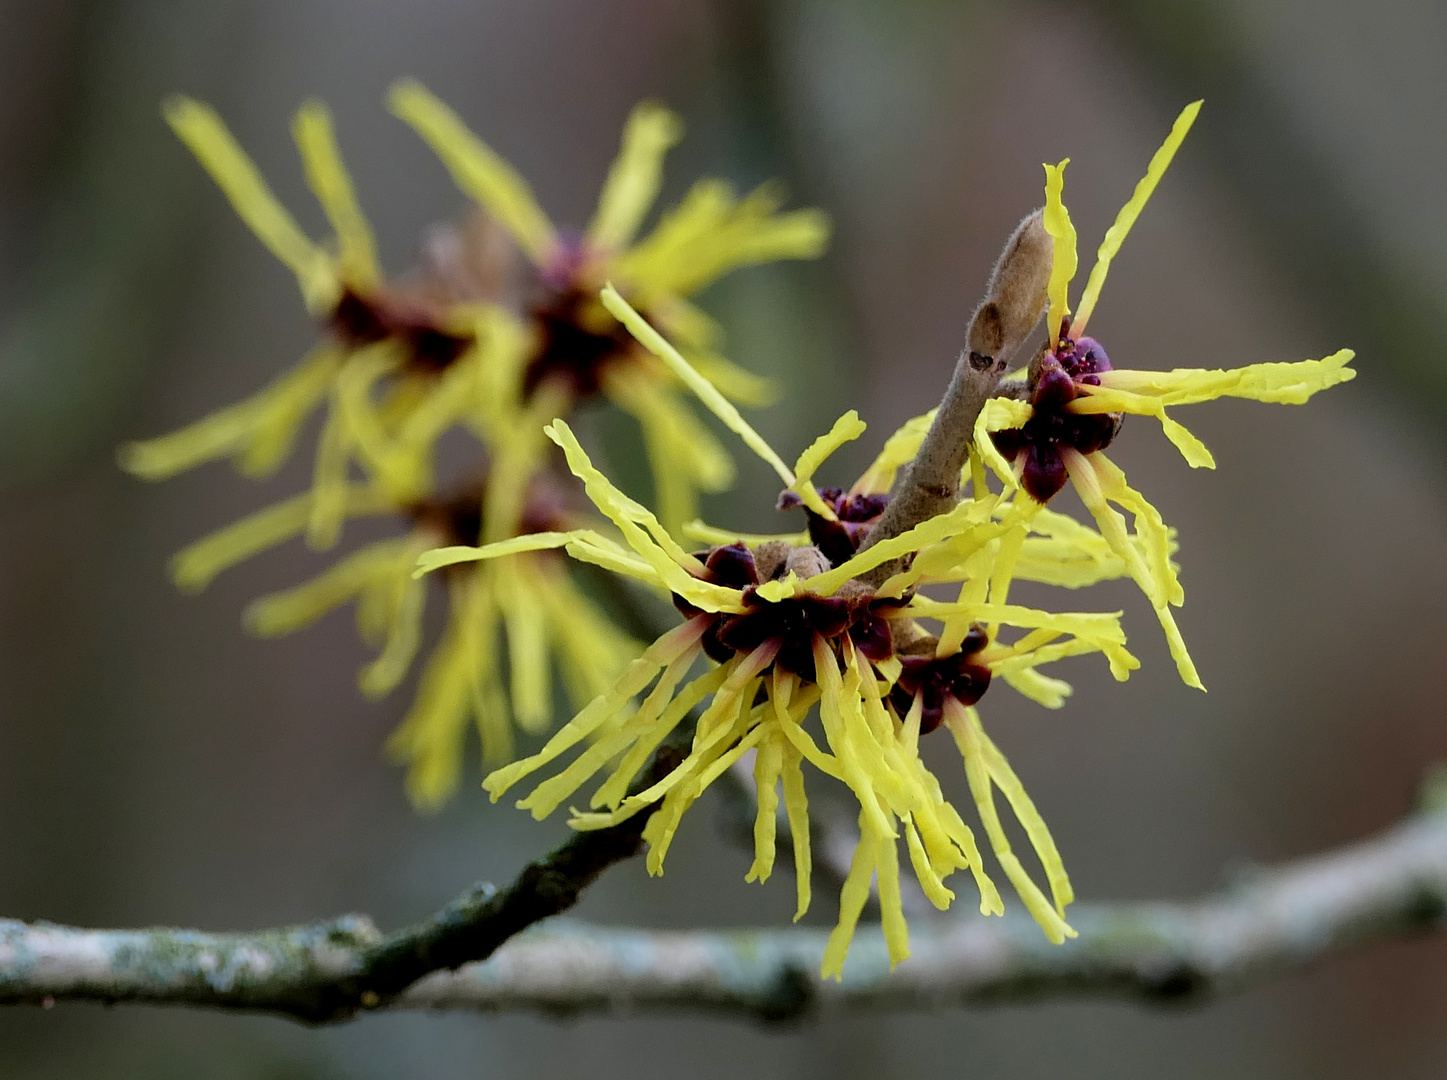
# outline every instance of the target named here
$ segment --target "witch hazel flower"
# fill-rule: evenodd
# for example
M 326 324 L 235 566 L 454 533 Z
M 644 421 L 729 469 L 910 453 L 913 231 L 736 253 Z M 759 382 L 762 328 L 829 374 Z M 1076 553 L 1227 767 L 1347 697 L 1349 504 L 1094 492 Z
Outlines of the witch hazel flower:
M 683 124 L 673 112 L 651 101 L 636 106 L 626 123 L 619 153 L 610 169 L 591 221 L 582 233 L 572 236 L 551 222 L 523 178 L 452 111 L 418 83 L 406 80 L 391 89 L 391 109 L 423 138 L 447 167 L 460 188 L 507 230 L 535 272 L 521 315 L 530 342 L 513 390 L 523 407 L 539 397 L 553 401 L 552 418 L 600 394 L 639 420 L 663 520 L 675 532 L 696 514 L 697 492 L 724 490 L 733 480 L 733 459 L 687 406 L 676 378 L 636 343 L 599 302 L 598 291 L 608 281 L 682 345 L 694 367 L 731 400 L 748 405 L 766 404 L 776 393 L 771 383 L 730 363 L 719 351 L 721 328 L 688 298 L 721 276 L 741 267 L 782 260 L 817 258 L 827 242 L 830 226 L 821 211 L 806 209 L 783 212 L 780 189 L 767 184 L 740 199 L 724 180 L 702 179 L 644 235 L 640 234 L 661 187 L 664 154 L 682 138 Z
M 624 542 L 585 528 L 424 554 L 419 574 L 474 561 L 503 561 L 528 551 L 552 547 L 670 594 L 684 622 L 661 637 L 537 753 L 493 772 L 483 784 L 495 798 L 543 770 L 571 761 L 534 786 L 518 805 L 545 818 L 601 775 L 585 809 L 572 811 L 574 828 L 600 829 L 647 812 L 648 869 L 659 874 L 684 815 L 708 787 L 752 750 L 759 796 L 752 881 L 772 874 L 779 791 L 794 838 L 799 916 L 810 906 L 806 767 L 846 786 L 859 801 L 861 838 L 841 896 L 841 913 L 822 962 L 825 974 L 838 976 L 874 879 L 892 961 L 909 953 L 900 891 L 900 844 L 925 895 L 943 909 L 956 895 L 944 882 L 956 870 L 969 870 L 986 914 L 1005 910 L 975 837 L 919 756 L 919 738 L 944 724 L 955 735 L 995 860 L 1052 941 L 1074 934 L 1062 915 L 1073 894 L 1048 829 L 973 710 L 996 672 L 1021 674 L 1062 656 L 1101 651 L 1119 679 L 1135 667 L 1115 613 L 1055 613 L 990 601 L 989 540 L 999 534 L 992 503 L 970 501 L 864 551 L 844 527 L 840 546 L 735 539 L 695 554 L 684 550 L 652 512 L 617 489 L 592 463 L 567 424 L 558 419 L 547 429 L 598 510 L 614 524 Z M 604 290 L 603 303 L 787 484 L 785 500 L 835 523 L 875 504 L 819 492 L 811 479 L 833 451 L 865 431 L 856 414 L 848 413 L 788 466 L 703 376 L 614 291 Z M 893 560 L 926 557 L 943 541 L 957 543 L 972 527 L 980 537 L 974 559 L 942 558 L 939 565 L 950 581 L 968 575 L 975 587 L 960 602 L 939 603 L 916 593 L 903 576 L 872 587 L 861 576 Z M 668 775 L 640 792 L 630 788 L 658 745 L 696 713 L 691 749 Z M 1036 884 L 1015 854 L 996 809 L 995 792 L 1003 793 L 1045 870 L 1049 895 Z M 969 628 L 954 645 L 925 629 L 928 622 L 946 628 L 963 618 Z M 1004 627 L 1023 629 L 1024 635 L 1006 644 Z
M 339 152 L 329 111 L 319 102 L 306 102 L 296 114 L 293 131 L 308 181 L 334 232 L 328 243 L 311 239 L 278 200 L 213 108 L 179 96 L 166 103 L 165 118 L 226 195 L 239 216 L 273 254 L 296 275 L 306 305 L 324 330 L 321 342 L 298 364 L 251 398 L 219 410 L 168 436 L 126 444 L 119 455 L 123 468 L 145 479 L 163 479 L 216 459 L 232 457 L 246 476 L 270 475 L 288 458 L 302 424 L 314 410 L 325 406 L 326 416 L 315 455 L 304 530 L 315 548 L 331 547 L 347 517 L 367 512 L 379 501 L 401 502 L 425 494 L 431 482 L 431 450 L 442 433 L 468 416 L 475 395 L 477 343 L 491 337 L 491 324 L 469 306 L 452 304 L 425 282 L 388 282 L 380 269 L 375 241 Z M 359 490 L 350 471 L 361 462 L 373 491 Z M 371 400 L 379 383 L 387 383 L 387 408 L 381 411 Z
M 641 242 L 635 238 L 657 195 L 664 153 L 682 134 L 677 117 L 652 103 L 634 109 L 587 235 L 571 240 L 552 227 L 519 177 L 418 84 L 402 83 L 392 91 L 393 109 L 426 137 L 481 206 L 464 224 L 432 235 L 421 271 L 401 280 L 386 279 L 324 105 L 307 102 L 292 126 L 309 185 L 324 209 L 333 235 L 318 242 L 304 233 L 213 110 L 186 97 L 169 100 L 164 115 L 259 239 L 294 273 L 323 338 L 303 362 L 258 393 L 170 435 L 126 445 L 122 466 L 145 479 L 161 479 L 218 458 L 233 457 L 246 476 L 268 476 L 287 459 L 306 420 L 318 408 L 325 413 L 309 490 L 249 515 L 187 546 L 172 561 L 172 577 L 186 591 L 204 589 L 221 571 L 301 535 L 315 548 L 330 549 L 353 518 L 390 517 L 404 532 L 345 554 L 310 580 L 260 599 L 246 610 L 247 628 L 267 636 L 291 633 L 342 605 L 355 604 L 359 634 L 379 651 L 358 677 L 369 698 L 392 692 L 426 653 L 416 700 L 388 747 L 408 768 L 408 789 L 419 806 L 435 807 L 455 789 L 467 732 L 475 725 L 489 766 L 512 759 L 515 728 L 536 733 L 551 725 L 554 668 L 575 700 L 589 701 L 639 649 L 570 578 L 566 560 L 551 550 L 520 556 L 509 564 L 457 568 L 446 575 L 447 623 L 440 639 L 428 649 L 422 627 L 429 583 L 410 578 L 417 553 L 442 545 L 490 543 L 549 530 L 551 471 L 543 425 L 600 392 L 641 418 L 659 492 L 672 517 L 690 516 L 694 491 L 719 489 L 732 479 L 732 459 L 681 400 L 671 379 L 596 302 L 596 281 L 612 273 L 693 344 L 694 361 L 736 400 L 763 402 L 771 387 L 713 352 L 717 328 L 684 297 L 730 269 L 778 258 L 812 257 L 824 246 L 829 226 L 817 211 L 782 212 L 772 187 L 739 200 L 719 181 L 704 181 Z M 474 437 L 478 459 L 467 474 L 440 486 L 434 467 L 434 447 L 445 434 L 459 429 Z M 525 301 L 513 309 L 517 251 L 529 256 L 537 279 Z
M 977 461 L 993 465 L 1018 507 L 1028 514 L 1052 499 L 1069 481 L 1096 522 L 1099 530 L 1150 602 L 1160 622 L 1181 677 L 1188 686 L 1204 688 L 1170 609 L 1184 603 L 1184 592 L 1171 557 L 1175 537 L 1156 508 L 1128 482 L 1124 472 L 1105 454 L 1129 414 L 1153 417 L 1192 468 L 1214 468 L 1214 459 L 1204 444 L 1165 410 L 1230 396 L 1277 404 L 1302 404 L 1318 392 L 1353 379 L 1352 350 L 1344 349 L 1320 360 L 1262 363 L 1231 369 L 1128 370 L 1115 367 L 1102 344 L 1086 334 L 1111 264 L 1199 113 L 1200 101 L 1187 105 L 1104 238 L 1072 316 L 1068 293 L 1077 270 L 1076 233 L 1063 200 L 1064 169 L 1069 159 L 1047 166 L 1043 223 L 1054 244 L 1049 282 L 1049 341 L 1030 363 L 1025 383 L 1003 382 L 1000 389 L 1012 396 L 993 399 L 981 413 L 976 433 Z M 1121 511 L 1134 516 L 1133 535 Z

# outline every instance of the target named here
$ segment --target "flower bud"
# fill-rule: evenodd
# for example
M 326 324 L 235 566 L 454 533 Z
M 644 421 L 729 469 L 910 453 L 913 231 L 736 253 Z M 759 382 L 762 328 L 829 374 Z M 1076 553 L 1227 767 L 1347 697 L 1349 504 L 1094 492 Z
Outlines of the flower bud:
M 992 272 L 983 301 L 972 317 L 967 337 L 967 347 L 973 363 L 976 356 L 1000 362 L 1006 361 L 1031 333 L 1043 315 L 1047 300 L 1047 289 L 1053 262 L 1053 242 L 1043 226 L 1042 211 L 1036 211 L 1023 220 L 1007 242 Z

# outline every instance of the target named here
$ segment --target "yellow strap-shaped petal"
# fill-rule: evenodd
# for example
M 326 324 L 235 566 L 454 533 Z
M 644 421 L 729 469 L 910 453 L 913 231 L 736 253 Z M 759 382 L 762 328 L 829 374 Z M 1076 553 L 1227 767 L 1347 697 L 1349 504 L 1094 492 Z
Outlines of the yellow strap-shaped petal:
M 392 607 L 384 648 L 375 660 L 363 669 L 359 677 L 359 685 L 364 695 L 377 700 L 395 689 L 410 668 L 421 644 L 422 622 L 428 588 L 427 583 L 410 579 L 408 572 L 415 557 L 417 543 L 414 539 L 411 551 L 404 551 L 398 560 L 401 588 L 397 590 L 397 580 L 391 583 L 395 601 Z
M 936 602 L 917 595 L 907 610 L 922 617 L 933 618 L 963 617 L 969 620 L 1008 625 L 1024 629 L 1044 629 L 1088 639 L 1124 643 L 1126 638 L 1120 623 L 1121 612 L 1056 613 L 1017 605 L 996 603 L 961 604 Z
M 775 720 L 784 735 L 803 759 L 807 760 L 824 774 L 842 781 L 843 775 L 835 757 L 819 748 L 809 733 L 803 729 L 802 724 L 818 695 L 817 686 L 812 691 L 789 696 L 781 692 L 781 686 L 787 684 L 798 687 L 798 678 L 775 668 L 771 692 L 771 703 L 775 713 Z
M 671 534 L 681 531 L 683 523 L 697 515 L 697 491 L 722 491 L 733 484 L 735 473 L 733 460 L 714 435 L 674 393 L 672 387 L 660 386 L 657 379 L 638 369 L 629 366 L 607 374 L 604 386 L 609 398 L 640 421 L 654 482 L 658 514 Z
M 1043 215 L 1043 225 L 1053 241 L 1053 261 L 1048 287 L 1049 310 L 1048 319 L 1051 347 L 1058 345 L 1063 318 L 1069 313 L 1068 290 L 1077 268 L 1076 232 L 1062 198 L 1064 170 L 1070 159 L 1066 158 L 1056 166 L 1044 165 L 1046 180 L 1045 190 L 1046 202 Z
M 329 111 L 320 101 L 312 100 L 304 103 L 294 118 L 293 135 L 304 164 L 308 183 L 323 209 L 337 237 L 343 278 L 350 284 L 371 287 L 380 281 L 381 275 L 373 233 L 359 205 L 351 178 L 342 161 Z
M 1130 199 L 1122 208 L 1113 224 L 1107 231 L 1097 253 L 1097 258 L 1081 296 L 1072 332 L 1077 337 L 1084 331 L 1097 302 L 1111 263 L 1172 160 L 1199 112 L 1202 100 L 1187 105 L 1178 116 L 1167 138 L 1151 159 L 1145 175 L 1138 183 Z
M 702 573 L 702 564 L 682 550 L 650 512 L 620 491 L 593 465 L 567 424 L 559 418 L 545 429 L 549 437 L 563 449 L 570 469 L 583 483 L 590 500 L 619 528 L 630 547 L 652 566 L 666 586 L 700 608 L 711 611 L 743 611 L 741 592 L 701 580 L 693 575 Z
M 1113 370 L 1100 375 L 1103 391 L 1122 391 L 1129 394 L 1156 397 L 1166 406 L 1191 404 L 1223 397 L 1236 397 L 1276 404 L 1302 404 L 1319 391 L 1353 380 L 1357 372 L 1348 366 L 1355 356 L 1352 350 L 1344 349 L 1319 360 L 1260 363 L 1233 369 L 1176 369 L 1165 372 L 1129 370 Z M 1118 411 L 1148 411 L 1145 407 L 1135 404 Z
M 244 618 L 247 629 L 260 636 L 271 637 L 287 634 L 309 624 L 352 598 L 380 578 L 394 581 L 399 577 L 405 581 L 405 561 L 410 544 L 407 539 L 378 542 L 354 552 L 313 579 L 293 588 L 261 597 L 247 607 Z
M 1165 583 L 1157 581 L 1136 546 L 1131 541 L 1124 517 L 1109 504 L 1102 488 L 1100 478 L 1090 459 L 1068 447 L 1061 452 L 1079 497 L 1096 521 L 1101 533 L 1116 554 L 1124 560 L 1127 570 L 1154 606 L 1164 606 L 1167 601 Z
M 696 371 L 610 284 L 601 291 L 601 300 L 605 308 L 616 317 L 647 350 L 657 357 L 732 431 L 739 435 L 748 447 L 773 468 L 786 485 L 792 485 L 796 477 L 779 456 L 712 384 Z
M 892 489 L 898 470 L 912 461 L 932 424 L 937 410 L 931 410 L 927 413 L 910 419 L 888 438 L 879 454 L 850 490 L 851 495 L 885 493 Z
M 546 730 L 553 718 L 551 666 L 549 662 L 549 622 L 537 581 L 538 575 L 528 561 L 519 560 L 517 564 L 501 569 L 497 576 L 499 605 L 506 632 L 510 674 L 509 686 L 513 713 L 518 725 L 523 731 L 534 734 Z
M 1053 944 L 1062 944 L 1066 938 L 1077 936 L 1030 877 L 1013 851 L 995 806 L 990 763 L 982 743 L 982 735 L 977 722 L 972 725 L 966 709 L 953 699 L 947 698 L 945 705 L 945 724 L 953 735 L 963 757 L 970 790 L 996 858 L 1027 908 Z
M 181 590 L 191 592 L 205 588 L 220 572 L 250 557 L 296 536 L 305 528 L 311 514 L 312 494 L 308 492 L 252 514 L 187 546 L 174 556 L 170 565 L 172 578 Z M 345 512 L 349 517 L 385 513 L 395 510 L 395 504 L 372 489 L 353 487 L 344 495 Z
M 1032 668 L 1023 668 L 1019 670 L 999 671 L 994 672 L 1019 693 L 1045 708 L 1056 709 L 1063 707 L 1066 699 L 1073 691 L 1072 686 L 1063 680 L 1043 675 Z
M 1141 549 L 1156 580 L 1162 584 L 1165 602 L 1179 607 L 1185 600 L 1177 572 L 1170 559 L 1173 550 L 1171 530 L 1166 526 L 1160 513 L 1140 492 L 1130 486 L 1123 471 L 1101 451 L 1091 456 L 1091 462 L 1100 481 L 1102 491 L 1106 497 L 1133 514 L 1136 534 L 1141 542 Z
M 591 702 L 551 738 L 537 754 L 497 769 L 484 779 L 483 785 L 495 801 L 517 781 L 555 760 L 570 748 L 623 713 L 633 697 L 647 687 L 659 673 L 687 653 L 694 651 L 705 628 L 705 619 L 695 619 L 670 631 L 658 639 L 633 661 L 608 691 Z
M 566 547 L 568 554 L 576 560 L 599 566 L 612 572 L 628 576 L 662 588 L 664 584 L 661 577 L 653 566 L 616 542 L 593 531 L 586 530 L 574 530 L 574 538 Z
M 1105 389 L 1086 386 L 1087 394 L 1069 403 L 1068 410 L 1080 414 L 1093 414 L 1125 411 L 1140 415 L 1151 415 L 1158 419 L 1166 436 L 1193 468 L 1215 468 L 1215 461 L 1209 450 L 1197 437 L 1181 424 L 1166 415 L 1164 403 L 1159 399 L 1112 389 Z
M 831 595 L 847 581 L 875 567 L 982 524 L 978 519 L 985 511 L 971 499 L 962 503 L 949 512 L 927 520 L 898 536 L 874 545 L 835 568 L 808 579 L 807 590 L 817 595 Z M 765 599 L 777 601 L 793 594 L 795 586 L 787 581 L 773 581 L 760 587 L 759 595 Z
M 897 846 L 892 840 L 885 837 L 878 846 L 877 881 L 882 929 L 892 970 L 910 955 L 907 925 L 903 912 Z
M 706 697 L 719 689 L 730 673 L 727 667 L 719 666 L 692 680 L 668 702 L 651 729 L 637 739 L 610 776 L 589 800 L 593 808 L 605 806 L 616 810 L 627 794 L 627 790 L 663 739 Z M 645 701 L 639 716 L 649 707 L 649 701 Z M 685 660 L 691 664 L 695 656 L 685 656 Z
M 812 859 L 810 844 L 808 805 L 799 751 L 789 744 L 783 751 L 784 758 L 781 776 L 783 794 L 795 860 L 796 888 L 796 912 L 793 919 L 797 922 L 807 912 L 811 901 L 811 881 Z
M 1169 608 L 1173 590 L 1180 588 L 1168 561 L 1163 578 L 1158 578 L 1160 559 L 1158 553 L 1151 561 L 1155 564 L 1154 571 L 1129 537 L 1123 516 L 1109 505 L 1106 485 L 1110 484 L 1114 493 L 1110 497 L 1119 498 L 1117 469 L 1098 452 L 1087 457 L 1067 448 L 1062 455 L 1077 492 L 1096 520 L 1102 534 L 1115 552 L 1122 557 L 1130 574 L 1149 599 L 1166 635 L 1167 642 L 1181 678 L 1187 685 L 1201 690 L 1205 689 Z M 1141 510 L 1137 509 L 1137 522 L 1142 521 Z M 1169 544 L 1169 533 L 1164 541 Z
M 464 638 L 458 625 L 453 622 L 426 664 L 415 700 L 404 721 L 387 740 L 386 749 L 391 759 L 409 765 L 406 782 L 409 797 L 419 809 L 436 810 L 455 792 L 460 777 L 469 703 L 469 667 Z
M 843 965 L 859 919 L 870 894 L 870 880 L 877 864 L 877 853 L 880 842 L 891 842 L 888 837 L 882 837 L 866 825 L 866 815 L 861 813 L 860 821 L 862 837 L 856 847 L 840 896 L 840 911 L 838 920 L 827 941 L 821 966 L 821 977 L 841 981 Z
M 973 449 L 983 461 L 1008 489 L 1018 487 L 1018 481 L 1010 464 L 998 451 L 988 433 L 995 431 L 1015 429 L 1023 426 L 1033 415 L 1033 407 L 1027 402 L 1003 398 L 990 398 L 978 414 L 973 434 Z M 983 495 L 984 491 L 977 491 L 976 498 Z
M 623 249 L 632 241 L 644 217 L 656 199 L 659 192 L 664 154 L 682 138 L 683 127 L 679 117 L 657 103 L 645 102 L 635 107 L 627 121 L 619 154 L 610 168 L 595 215 L 586 234 L 587 246 L 596 251 L 609 252 Z
M 544 265 L 552 259 L 558 243 L 554 227 L 536 201 L 527 183 L 509 164 L 468 129 L 457 114 L 416 81 L 405 80 L 394 85 L 388 94 L 391 111 L 412 127 L 425 140 L 446 166 L 460 188 L 497 218 L 536 265 Z
M 686 652 L 670 664 L 660 676 L 656 685 L 633 715 L 608 728 L 594 732 L 592 745 L 563 771 L 541 783 L 517 805 L 533 812 L 538 817 L 550 815 L 560 804 L 621 753 L 640 742 L 655 746 L 677 722 L 680 711 L 672 706 L 678 685 L 693 663 L 694 655 Z M 591 801 L 594 808 L 605 804 L 601 790 Z M 631 749 L 628 757 L 637 758 Z M 624 779 L 620 784 L 625 788 L 628 781 Z
M 779 185 L 764 184 L 740 201 L 727 183 L 707 179 L 696 184 L 680 206 L 666 214 L 658 226 L 632 250 L 618 260 L 614 272 L 642 301 L 650 304 L 674 296 L 688 296 L 720 276 L 742 266 L 790 258 L 813 258 L 820 254 L 827 243 L 831 225 L 823 213 L 810 209 L 778 213 L 784 199 Z
M 868 427 L 859 417 L 856 411 L 851 409 L 836 420 L 830 431 L 816 439 L 798 458 L 794 470 L 796 479 L 793 488 L 811 510 L 830 521 L 837 520 L 834 511 L 822 500 L 810 479 L 827 458 L 843 445 L 860 437 Z
M 418 577 L 444 567 L 467 562 L 483 561 L 526 552 L 562 548 L 575 539 L 575 532 L 539 532 L 480 546 L 452 546 L 433 549 L 420 554 L 412 576 Z
M 992 780 L 1005 796 L 1036 852 L 1046 873 L 1057 912 L 1063 919 L 1066 908 L 1075 898 L 1065 867 L 1047 825 L 1007 760 L 983 729 L 977 709 L 968 710 L 969 721 L 976 735 L 981 741 Z
M 239 146 L 217 113 L 210 107 L 187 97 L 169 98 L 162 109 L 168 123 L 206 169 L 230 201 L 237 214 L 275 256 L 293 271 L 310 308 L 317 310 L 336 300 L 339 285 L 327 254 L 311 241 L 267 186 L 253 162 Z
M 715 352 L 700 352 L 691 347 L 690 360 L 693 367 L 728 399 L 742 405 L 759 408 L 775 404 L 782 396 L 782 389 L 777 380 L 756 374 Z M 675 339 L 688 343 L 699 338 L 697 330 L 680 324 L 677 314 L 681 303 L 676 301 L 667 305 L 666 317 L 661 317 L 661 323 L 669 327 Z

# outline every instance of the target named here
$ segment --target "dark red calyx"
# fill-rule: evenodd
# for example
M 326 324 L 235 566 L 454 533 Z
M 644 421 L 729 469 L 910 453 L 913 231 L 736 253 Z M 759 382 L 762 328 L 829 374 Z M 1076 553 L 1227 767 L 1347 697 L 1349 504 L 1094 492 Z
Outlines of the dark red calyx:
M 780 647 L 775 662 L 782 669 L 812 680 L 814 673 L 813 645 L 816 635 L 834 643 L 847 634 L 858 651 L 868 659 L 879 663 L 893 654 L 889 615 L 908 602 L 908 598 L 875 599 L 871 590 L 850 583 L 836 595 L 827 597 L 805 594 L 778 601 L 767 601 L 758 595 L 759 576 L 753 553 L 741 543 L 717 547 L 699 555 L 704 565 L 703 580 L 740 590 L 747 612 L 714 614 L 701 642 L 707 654 L 721 664 L 736 655 L 747 655 L 768 642 L 777 641 Z M 677 593 L 672 597 L 675 607 L 690 619 L 704 613 Z
M 1038 410 L 1059 410 L 1077 396 L 1076 384 L 1070 375 L 1054 357 L 1048 357 L 1042 362 L 1031 398 L 1032 406 Z
M 835 513 L 838 520 L 832 522 L 808 508 L 797 493 L 786 490 L 779 497 L 777 508 L 783 510 L 804 507 L 810 540 L 829 560 L 832 566 L 837 566 L 853 557 L 889 501 L 888 494 L 850 495 L 840 487 L 820 488 L 818 494 Z
M 1015 461 L 1025 454 L 1020 480 L 1028 495 L 1044 504 L 1062 489 L 1069 476 L 1061 450 L 1067 447 L 1085 455 L 1104 449 L 1111 443 L 1121 427 L 1122 414 L 1074 414 L 1065 407 L 1080 394 L 1079 385 L 1099 385 L 1099 373 L 1111 370 L 1110 360 L 1097 341 L 1085 336 L 1077 341 L 1064 336 L 1055 350 L 1041 359 L 1032 375 L 1031 401 L 1033 414 L 1023 427 L 994 433 L 992 437 L 999 452 L 1008 460 Z
M 459 335 L 445 328 L 441 308 L 422 299 L 384 291 L 369 297 L 347 286 L 327 320 L 331 332 L 348 347 L 357 349 L 389 339 L 400 340 L 406 351 L 408 364 L 419 371 L 436 372 L 447 368 L 473 344 L 471 335 Z
M 707 552 L 694 552 L 694 557 L 704 563 L 704 572 L 698 577 L 702 580 L 742 591 L 760 582 L 753 553 L 741 542 L 712 548 Z M 671 595 L 673 604 L 680 613 L 691 618 L 704 612 L 676 593 Z
M 597 296 L 570 283 L 560 288 L 550 289 L 531 309 L 531 315 L 539 332 L 538 350 L 529 362 L 523 378 L 524 393 L 530 394 L 546 381 L 561 381 L 576 400 L 598 393 L 608 364 L 631 354 L 635 343 L 624 327 L 609 316 L 606 322 L 588 316 L 598 312 Z
M 989 641 L 982 627 L 972 627 L 959 652 L 945 658 L 908 656 L 901 658 L 902 669 L 890 696 L 891 703 L 901 718 L 907 714 L 917 696 L 922 696 L 921 734 L 929 734 L 942 723 L 945 699 L 952 698 L 966 706 L 977 703 L 989 687 L 991 676 L 989 668 L 974 659 Z
M 742 542 L 713 548 L 704 561 L 709 581 L 740 590 L 760 584 L 754 555 Z

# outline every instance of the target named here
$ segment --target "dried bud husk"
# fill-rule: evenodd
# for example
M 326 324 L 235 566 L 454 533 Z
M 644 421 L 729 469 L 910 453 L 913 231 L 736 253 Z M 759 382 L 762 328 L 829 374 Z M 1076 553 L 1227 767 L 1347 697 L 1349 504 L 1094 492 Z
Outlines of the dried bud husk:
M 1002 362 L 1008 360 L 1035 328 L 1045 312 L 1048 285 L 1053 262 L 1053 242 L 1043 226 L 1043 211 L 1038 210 L 1022 220 L 1005 246 L 992 272 L 984 298 L 972 317 L 967 337 L 967 349 L 972 354 Z

